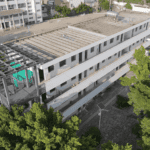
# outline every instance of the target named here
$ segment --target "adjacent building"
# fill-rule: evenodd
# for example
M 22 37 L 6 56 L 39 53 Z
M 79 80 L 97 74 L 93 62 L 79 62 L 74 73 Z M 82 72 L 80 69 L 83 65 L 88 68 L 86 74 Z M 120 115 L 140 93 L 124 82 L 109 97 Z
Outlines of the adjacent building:
M 89 102 L 97 95 L 103 91 L 130 70 L 127 62 L 131 62 L 132 64 L 136 64 L 136 61 L 133 56 L 135 49 L 138 49 L 142 44 L 146 49 L 150 44 L 149 38 L 150 32 L 149 24 L 150 20 L 148 16 L 141 20 L 139 16 L 140 14 L 134 16 L 134 25 L 130 23 L 126 23 L 119 21 L 114 21 L 114 18 L 106 17 L 104 13 L 100 15 L 96 19 L 90 20 L 52 31 L 46 34 L 41 34 L 13 42 L 0 45 L 0 55 L 4 57 L 0 61 L 0 65 L 4 67 L 0 70 L 0 76 L 2 80 L 1 84 L 4 88 L 0 92 L 0 97 L 1 101 L 6 107 L 10 109 L 10 106 L 16 103 L 20 105 L 24 103 L 29 102 L 31 108 L 33 102 L 41 102 L 45 101 L 45 105 L 48 110 L 51 106 L 55 111 L 59 110 L 63 116 L 63 121 L 69 119 L 72 115 L 76 115 L 81 112 L 88 102 Z M 6 59 L 6 62 L 2 61 Z
M 43 22 L 42 15 L 41 0 L 0 0 L 0 31 L 2 31 L 6 29 L 10 29 L 22 26 L 29 24 L 37 23 L 39 22 Z

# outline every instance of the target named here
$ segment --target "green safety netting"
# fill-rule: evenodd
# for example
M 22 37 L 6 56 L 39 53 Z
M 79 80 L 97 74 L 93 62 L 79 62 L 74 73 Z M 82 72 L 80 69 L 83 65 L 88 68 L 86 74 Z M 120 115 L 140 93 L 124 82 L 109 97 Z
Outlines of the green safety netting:
M 25 78 L 26 80 L 25 71 L 26 70 L 22 70 L 18 72 L 13 74 L 13 77 L 17 79 L 16 81 L 14 78 L 14 83 L 16 87 L 18 87 L 17 80 L 20 81 L 24 80 Z M 32 82 L 31 77 L 33 76 L 33 72 L 29 70 L 27 70 L 28 78 L 29 82 L 31 83 Z M 12 68 L 16 68 L 22 66 L 19 64 L 12 66 Z M 15 62 L 11 62 L 10 64 L 13 65 L 11 64 L 15 64 Z

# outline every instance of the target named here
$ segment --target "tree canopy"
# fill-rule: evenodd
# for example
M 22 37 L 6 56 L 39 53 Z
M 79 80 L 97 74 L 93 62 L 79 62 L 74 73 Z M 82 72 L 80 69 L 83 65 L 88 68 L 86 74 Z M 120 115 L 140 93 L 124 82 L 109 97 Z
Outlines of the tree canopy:
M 0 149 L 3 150 L 38 150 L 81 150 L 85 148 L 87 149 L 89 146 L 89 150 L 93 150 L 94 147 L 96 147 L 97 143 L 95 139 L 92 139 L 91 134 L 87 137 L 83 136 L 84 137 L 80 138 L 76 135 L 76 131 L 79 130 L 79 123 L 82 121 L 76 116 L 72 116 L 70 120 L 69 120 L 64 123 L 62 123 L 62 118 L 63 118 L 59 111 L 55 112 L 54 111 L 52 107 L 48 110 L 42 107 L 43 106 L 39 103 L 34 103 L 32 107 L 29 112 L 23 113 L 25 114 L 22 113 L 24 109 L 23 106 L 19 106 L 19 107 L 15 104 L 16 105 L 12 106 L 12 111 L 9 112 L 7 108 L 2 105 L 0 108 L 0 126 L 1 124 L 0 132 Z
M 130 79 L 126 77 L 122 77 L 120 78 L 122 86 L 128 86 L 130 87 L 130 91 L 128 94 L 129 99 L 128 103 L 131 105 L 133 104 L 134 110 L 133 110 L 136 115 L 140 115 L 142 110 L 145 115 L 146 116 L 142 119 L 138 121 L 140 121 L 140 126 L 142 130 L 142 140 L 137 141 L 138 145 L 143 146 L 141 147 L 145 150 L 150 149 L 150 75 L 150 56 L 146 56 L 145 53 L 145 49 L 142 45 L 137 51 L 136 49 L 134 54 L 135 55 L 133 55 L 137 62 L 136 66 L 135 64 L 128 63 L 130 66 L 130 71 L 133 71 L 136 76 L 131 77 Z M 134 84 L 132 87 L 131 84 Z

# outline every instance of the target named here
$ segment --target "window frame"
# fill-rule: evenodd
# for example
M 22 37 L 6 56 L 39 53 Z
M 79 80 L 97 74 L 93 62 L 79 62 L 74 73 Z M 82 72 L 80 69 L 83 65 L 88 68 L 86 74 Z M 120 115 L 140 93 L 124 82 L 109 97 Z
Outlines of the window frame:
M 59 61 L 59 66 L 62 67 L 66 65 L 66 59 L 64 60 L 60 62 Z M 64 64 L 61 64 L 62 63 Z
M 71 57 L 71 60 L 72 62 L 76 60 L 76 55 L 75 55 Z
M 67 81 L 65 82 L 64 82 L 60 85 L 61 87 L 65 85 L 66 83 L 67 85 Z
M 110 43 L 113 43 L 114 39 L 113 37 L 111 40 L 110 38 Z
M 54 65 L 52 65 L 48 67 L 48 72 L 52 72 L 54 69 Z M 52 68 L 51 69 L 51 67 L 52 67 Z

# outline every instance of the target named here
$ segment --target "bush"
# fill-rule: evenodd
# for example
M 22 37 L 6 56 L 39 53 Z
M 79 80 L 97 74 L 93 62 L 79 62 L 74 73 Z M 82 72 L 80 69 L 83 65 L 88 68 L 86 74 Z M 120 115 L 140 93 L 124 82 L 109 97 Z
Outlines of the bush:
M 125 107 L 129 107 L 130 105 L 128 103 L 129 100 L 126 98 L 119 95 L 117 95 L 117 99 L 116 103 L 118 108 L 120 109 Z
M 128 1 L 127 4 L 124 6 L 128 9 L 131 9 L 132 11 L 132 7 Z
M 107 10 L 109 10 L 109 2 L 106 0 L 104 1 L 102 1 L 100 5 L 102 8 L 102 9 Z
M 85 132 L 84 136 L 87 137 L 90 135 L 92 135 L 92 139 L 96 138 L 96 142 L 99 143 L 97 144 L 98 146 L 100 142 L 102 138 L 100 130 L 96 127 L 92 127 L 86 132 Z

